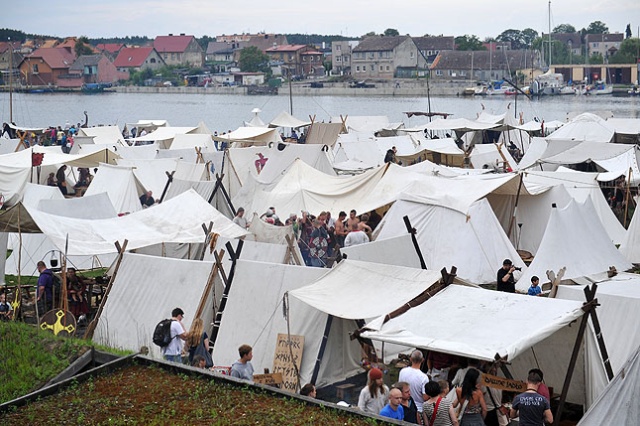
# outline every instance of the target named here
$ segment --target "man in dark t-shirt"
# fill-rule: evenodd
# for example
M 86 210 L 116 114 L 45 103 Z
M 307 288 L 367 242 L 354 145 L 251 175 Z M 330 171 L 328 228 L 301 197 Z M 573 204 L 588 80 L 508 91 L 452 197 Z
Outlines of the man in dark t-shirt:
M 497 290 L 510 293 L 515 293 L 515 280 L 513 276 L 513 272 L 515 269 L 510 259 L 505 259 L 503 262 L 503 266 L 498 270 L 497 275 Z
M 519 426 L 541 426 L 545 422 L 549 424 L 553 423 L 553 416 L 550 409 L 550 404 L 548 400 L 537 392 L 539 386 L 542 380 L 539 374 L 533 372 L 529 374 L 527 381 L 527 390 L 514 398 L 510 412 L 510 419 L 519 416 Z

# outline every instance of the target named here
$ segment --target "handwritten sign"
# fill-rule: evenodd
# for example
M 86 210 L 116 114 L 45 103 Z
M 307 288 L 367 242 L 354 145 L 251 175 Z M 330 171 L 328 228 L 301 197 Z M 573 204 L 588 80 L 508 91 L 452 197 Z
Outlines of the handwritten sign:
M 300 369 L 302 356 L 304 345 L 304 336 L 282 334 L 278 334 L 274 359 L 273 370 L 274 373 L 281 373 L 282 377 L 282 389 L 292 393 L 296 392 L 298 385 L 298 377 L 296 373 Z
M 269 374 L 254 374 L 253 379 L 254 383 L 257 383 L 271 386 L 280 387 L 283 381 L 281 373 L 271 373 Z
M 512 380 L 492 375 L 486 374 L 481 374 L 481 384 L 485 386 L 503 390 L 504 391 L 515 392 L 520 393 L 526 391 L 527 387 L 526 383 L 522 382 L 523 381 Z

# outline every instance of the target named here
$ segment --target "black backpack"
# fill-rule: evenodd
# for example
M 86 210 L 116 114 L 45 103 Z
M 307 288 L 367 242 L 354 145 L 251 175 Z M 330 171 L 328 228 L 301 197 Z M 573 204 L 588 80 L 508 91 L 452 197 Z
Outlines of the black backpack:
M 171 329 L 172 319 L 164 319 L 157 324 L 154 331 L 153 336 L 153 343 L 158 346 L 162 348 L 168 346 L 171 342 Z

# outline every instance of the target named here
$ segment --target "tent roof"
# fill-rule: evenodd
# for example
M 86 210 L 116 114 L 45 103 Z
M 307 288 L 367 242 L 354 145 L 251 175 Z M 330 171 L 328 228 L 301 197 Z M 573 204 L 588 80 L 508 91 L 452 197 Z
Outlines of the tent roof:
M 564 209 L 558 208 L 552 210 L 546 229 L 535 258 L 516 283 L 516 289 L 525 293 L 531 284 L 530 278 L 534 275 L 538 276 L 542 283 L 549 282 L 546 273 L 548 269 L 556 273 L 563 267 L 567 268 L 563 279 L 568 279 L 596 273 L 607 269 L 611 266 L 615 266 L 618 271 L 625 271 L 633 267 L 616 248 L 607 234 L 597 216 L 592 202 L 588 199 L 583 205 L 572 200 Z
M 342 123 L 343 118 L 346 119 L 345 124 L 346 128 L 357 132 L 366 132 L 373 133 L 386 128 L 391 124 L 387 116 L 345 116 L 344 118 L 339 117 L 331 117 L 331 123 Z
M 335 267 L 310 285 L 291 291 L 291 295 L 321 311 L 340 318 L 349 319 L 365 319 L 387 314 L 401 307 L 425 291 L 432 285 L 440 280 L 441 272 L 351 260 L 344 260 Z M 358 303 L 354 304 L 355 299 Z
M 0 222 L 4 229 L 17 230 L 17 208 L 21 209 L 20 221 L 23 232 L 41 232 L 47 235 L 60 250 L 64 250 L 66 237 L 69 236 L 69 254 L 91 255 L 116 252 L 114 242 L 128 240 L 128 249 L 132 250 L 136 248 L 167 242 L 188 243 L 200 243 L 204 241 L 202 225 L 213 221 L 214 225 L 212 231 L 226 237 L 235 238 L 248 234 L 212 207 L 192 189 L 180 195 L 156 206 L 125 216 L 107 219 L 77 219 L 49 214 L 19 204 L 0 215 Z
M 85 195 L 82 197 L 54 199 L 41 199 L 37 205 L 37 209 L 43 212 L 58 216 L 82 219 L 103 219 L 116 217 L 117 213 L 107 193 L 103 192 L 93 195 Z
M 283 111 L 269 123 L 269 127 L 273 128 L 276 127 L 296 128 L 305 127 L 311 125 L 311 121 L 304 121 L 300 120 L 288 113 Z
M 197 147 L 207 147 L 208 149 L 215 150 L 211 134 L 176 134 L 169 148 L 170 150 L 181 149 L 194 149 Z
M 119 154 L 115 154 L 107 148 L 83 155 L 73 154 L 65 154 L 61 152 L 60 147 L 47 147 L 35 146 L 32 148 L 9 154 L 0 155 L 0 166 L 8 166 L 14 168 L 26 168 L 31 169 L 32 165 L 32 152 L 39 153 L 45 153 L 42 162 L 42 166 L 59 165 L 64 164 L 75 167 L 87 167 L 91 168 L 96 167 L 101 163 L 115 164 L 116 159 L 120 158 Z
M 577 116 L 572 120 L 548 136 L 547 137 L 548 140 L 566 139 L 582 141 L 597 142 L 602 143 L 611 142 L 615 132 L 614 128 L 603 119 L 594 114 L 588 113 L 584 113 Z
M 465 118 L 450 118 L 446 119 L 437 119 L 423 126 L 423 129 L 432 130 L 455 130 L 467 132 L 477 130 L 486 130 L 498 127 L 500 126 L 500 124 L 492 123 L 487 123 L 469 120 Z
M 83 136 L 93 137 L 93 144 L 110 144 L 125 145 L 121 132 L 118 126 L 97 126 L 99 127 L 81 128 L 79 130 L 79 135 L 85 135 Z
M 143 136 L 137 137 L 129 140 L 134 141 L 160 141 L 172 139 L 178 134 L 186 134 L 191 132 L 197 129 L 197 125 L 196 127 L 159 127 Z
M 102 164 L 97 173 L 86 190 L 85 195 L 94 195 L 102 193 L 107 193 L 115 210 L 119 213 L 130 213 L 142 210 L 142 206 L 138 197 L 146 190 L 140 182 L 135 176 L 132 167 Z
M 635 145 L 609 143 L 605 144 L 597 142 L 581 142 L 575 146 L 557 154 L 549 156 L 544 156 L 539 160 L 542 162 L 557 164 L 577 164 L 589 161 L 609 160 L 620 156 L 631 150 L 637 149 Z
M 363 333 L 363 337 L 386 342 L 436 351 L 488 361 L 493 361 L 496 354 L 512 360 L 535 344 L 539 342 L 583 315 L 583 302 L 570 301 L 555 299 L 539 298 L 456 285 L 450 285 L 422 304 L 391 320 L 383 325 L 383 316 L 372 321 L 364 327 L 371 330 Z M 500 330 L 494 333 L 478 333 L 478 321 L 480 317 L 482 330 Z

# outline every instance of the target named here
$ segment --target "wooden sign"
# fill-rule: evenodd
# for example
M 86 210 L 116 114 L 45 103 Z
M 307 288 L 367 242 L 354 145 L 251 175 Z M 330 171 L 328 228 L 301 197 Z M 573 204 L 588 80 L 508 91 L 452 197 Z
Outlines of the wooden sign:
M 487 387 L 499 389 L 506 391 L 520 393 L 526 391 L 527 387 L 526 383 L 521 381 L 507 379 L 505 378 L 487 374 L 481 374 L 481 384 Z
M 280 387 L 283 381 L 282 374 L 280 373 L 272 373 L 268 374 L 253 374 L 253 382 L 265 385 Z
M 274 373 L 281 373 L 282 377 L 282 384 L 281 388 L 286 391 L 293 393 L 297 392 L 298 384 L 298 378 L 296 373 L 300 368 L 304 345 L 304 336 L 282 334 L 278 334 L 274 359 L 273 370 Z

